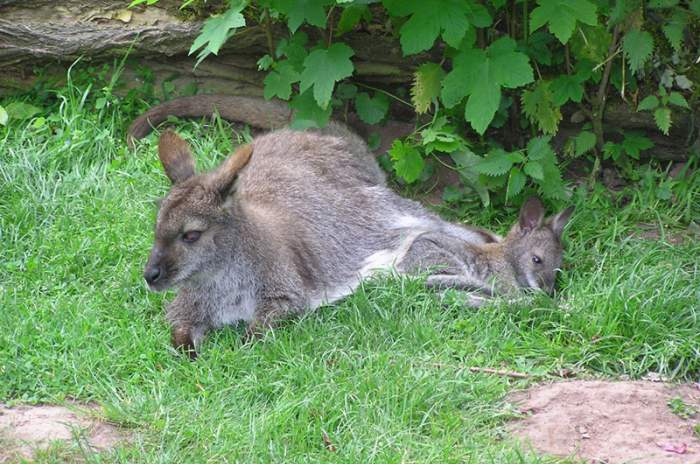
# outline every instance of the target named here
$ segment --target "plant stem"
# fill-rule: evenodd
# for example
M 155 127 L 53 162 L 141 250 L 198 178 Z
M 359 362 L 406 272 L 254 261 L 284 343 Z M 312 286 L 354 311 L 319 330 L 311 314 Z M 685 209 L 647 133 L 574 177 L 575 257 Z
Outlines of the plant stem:
M 267 42 L 269 53 L 274 62 L 275 57 L 274 51 L 274 47 L 272 33 L 271 29 L 272 29 L 270 12 L 269 8 L 265 8 L 264 12 L 265 16 L 265 31 Z

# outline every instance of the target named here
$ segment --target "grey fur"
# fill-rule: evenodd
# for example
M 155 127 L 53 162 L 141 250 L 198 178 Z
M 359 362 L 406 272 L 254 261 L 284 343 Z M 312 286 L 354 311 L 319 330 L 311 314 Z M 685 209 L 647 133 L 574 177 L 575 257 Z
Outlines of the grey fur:
M 259 334 L 278 320 L 313 309 L 352 293 L 362 280 L 378 270 L 391 268 L 408 273 L 431 271 L 427 284 L 497 292 L 528 286 L 550 289 L 550 276 L 561 261 L 559 235 L 569 215 L 556 221 L 557 235 L 548 224 L 525 230 L 517 224 L 505 240 L 489 231 L 449 223 L 426 211 L 420 204 L 401 197 L 385 186 L 385 176 L 361 139 L 338 124 L 323 130 L 300 132 L 283 129 L 258 137 L 252 143 L 252 155 L 235 180 L 221 178 L 224 168 L 183 179 L 179 162 L 187 166 L 189 152 L 169 134 L 160 148 L 166 173 L 177 173 L 173 187 L 161 204 L 155 231 L 155 243 L 146 268 L 147 280 L 158 269 L 158 280 L 150 285 L 155 291 L 178 286 L 179 294 L 168 306 L 167 317 L 173 328 L 173 344 L 195 349 L 208 331 L 240 320 L 248 322 L 248 335 Z M 547 272 L 537 285 L 523 276 L 525 263 L 536 247 L 546 259 Z M 184 234 L 193 230 L 202 232 L 194 243 L 184 243 Z M 177 150 L 177 156 L 168 156 L 169 150 Z M 232 186 L 223 192 L 221 185 Z

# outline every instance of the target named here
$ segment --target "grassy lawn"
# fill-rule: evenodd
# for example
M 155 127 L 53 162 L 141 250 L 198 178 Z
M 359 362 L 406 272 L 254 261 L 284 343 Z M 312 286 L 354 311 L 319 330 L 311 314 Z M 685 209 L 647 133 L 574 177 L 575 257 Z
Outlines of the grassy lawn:
M 219 331 L 208 338 L 196 363 L 172 352 L 162 307 L 173 295 L 148 293 L 141 272 L 151 245 L 156 199 L 167 191 L 168 183 L 157 160 L 153 135 L 131 154 L 123 141 L 123 128 L 129 119 L 116 108 L 95 109 L 89 98 L 83 107 L 80 94 L 66 92 L 63 105 L 49 107 L 45 122 L 11 120 L 8 127 L 0 129 L 0 403 L 92 401 L 104 406 L 105 419 L 130 430 L 132 442 L 103 455 L 84 456 L 76 449 L 55 449 L 39 457 L 44 462 L 80 459 L 92 462 L 330 462 L 347 463 L 552 462 L 517 446 L 503 431 L 514 412 L 504 395 L 567 369 L 581 377 L 638 378 L 655 371 L 676 381 L 697 380 L 700 373 L 700 239 L 692 234 L 673 246 L 668 237 L 685 231 L 691 221 L 700 222 L 700 174 L 675 186 L 676 200 L 659 200 L 663 173 L 644 169 L 638 186 L 614 195 L 602 188 L 576 190 L 571 200 L 578 208 L 566 234 L 568 245 L 557 298 L 539 296 L 517 305 L 497 304 L 478 310 L 443 304 L 417 280 L 370 281 L 352 297 L 286 325 L 253 345 L 240 345 L 241 328 Z M 194 147 L 201 167 L 211 167 L 231 148 L 230 133 L 218 127 L 191 123 L 178 126 Z M 515 209 L 494 212 L 468 209 L 463 220 L 503 231 L 515 218 Z M 532 375 L 523 381 L 469 371 L 472 366 L 502 368 Z M 639 239 L 640 224 L 652 224 L 662 231 L 658 239 Z

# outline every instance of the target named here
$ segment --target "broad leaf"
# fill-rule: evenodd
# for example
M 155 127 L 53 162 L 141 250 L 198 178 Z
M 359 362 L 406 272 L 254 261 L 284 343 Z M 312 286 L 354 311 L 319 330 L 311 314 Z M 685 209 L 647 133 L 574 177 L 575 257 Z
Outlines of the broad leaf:
M 274 9 L 287 16 L 289 29 L 293 33 L 305 22 L 309 24 L 320 28 L 325 29 L 327 20 L 327 15 L 325 7 L 333 3 L 331 0 L 273 0 L 272 5 Z
M 641 152 L 653 147 L 654 145 L 652 141 L 648 138 L 643 135 L 634 133 L 625 133 L 624 139 L 622 143 L 622 147 L 627 154 L 633 158 L 639 160 Z
M 211 54 L 217 55 L 221 47 L 230 36 L 234 34 L 236 29 L 245 26 L 245 19 L 241 12 L 245 7 L 247 3 L 244 1 L 232 1 L 229 8 L 224 14 L 213 16 L 207 19 L 200 33 L 193 43 L 188 53 L 190 55 L 196 51 L 201 49 L 195 66 L 201 63 L 205 58 Z
M 321 108 L 327 108 L 329 104 L 334 86 L 337 81 L 349 76 L 353 73 L 354 67 L 350 59 L 354 52 L 350 47 L 342 43 L 335 43 L 327 49 L 319 49 L 310 53 L 304 61 L 304 69 L 301 75 L 300 91 L 303 92 L 312 87 L 314 97 Z
M 539 6 L 533 10 L 530 16 L 530 27 L 533 32 L 547 23 L 551 32 L 557 37 L 562 44 L 566 44 L 570 38 L 576 26 L 577 21 L 593 26 L 597 25 L 596 5 L 586 0 L 537 0 Z
M 459 103 L 464 97 L 469 97 L 465 109 L 465 118 L 476 132 L 483 134 L 490 123 L 499 107 L 501 95 L 500 87 L 514 88 L 522 86 L 533 81 L 533 72 L 526 55 L 516 51 L 516 43 L 510 37 L 504 37 L 491 44 L 486 50 L 476 49 L 463 50 L 454 58 L 452 71 L 443 79 L 441 97 L 444 104 L 448 107 L 452 107 Z
M 375 124 L 381 121 L 385 116 L 389 107 L 389 102 L 388 98 L 385 94 L 377 92 L 373 99 L 366 92 L 360 92 L 355 99 L 355 106 L 358 116 L 365 122 L 369 124 Z
M 28 103 L 22 102 L 13 102 L 6 105 L 5 109 L 10 119 L 24 120 L 29 119 L 37 114 L 41 112 L 41 109 L 35 106 Z
M 431 48 L 439 34 L 448 45 L 457 48 L 460 44 L 471 24 L 478 27 L 485 27 L 491 24 L 491 17 L 485 9 L 471 0 L 435 0 L 431 1 L 419 0 L 384 0 L 384 5 L 392 16 L 409 16 L 408 20 L 403 24 L 399 32 L 402 49 L 405 55 L 414 54 Z
M 368 5 L 357 5 L 353 4 L 345 8 L 344 8 L 339 20 L 335 35 L 340 36 L 352 30 L 360 21 L 362 17 L 368 10 Z
M 631 70 L 636 71 L 640 69 L 649 58 L 650 58 L 654 48 L 652 35 L 647 32 L 636 29 L 628 32 L 625 36 L 623 42 L 623 49 Z
M 329 106 L 325 109 L 318 106 L 310 89 L 300 95 L 295 96 L 288 105 L 294 110 L 293 117 L 290 127 L 297 129 L 316 128 L 323 127 L 327 124 L 331 114 L 332 108 Z
M 450 156 L 457 165 L 460 176 L 463 182 L 475 191 L 479 196 L 484 206 L 487 207 L 490 205 L 490 197 L 489 192 L 485 185 L 480 180 L 479 172 L 474 167 L 483 160 L 466 147 L 460 150 L 453 152 Z
M 552 93 L 554 103 L 560 107 L 570 100 L 577 103 L 581 102 L 584 90 L 583 83 L 577 76 L 562 75 L 550 82 L 550 89 Z
M 424 168 L 425 163 L 422 157 L 416 148 L 399 140 L 395 140 L 389 152 L 389 154 L 392 160 L 395 172 L 399 176 L 409 183 L 415 182 L 420 176 Z
M 268 74 L 264 80 L 264 98 L 268 100 L 276 96 L 284 100 L 288 100 L 291 94 L 292 88 L 292 84 L 300 81 L 300 74 L 295 70 L 293 65 L 288 61 L 283 61 L 277 63 L 272 71 Z

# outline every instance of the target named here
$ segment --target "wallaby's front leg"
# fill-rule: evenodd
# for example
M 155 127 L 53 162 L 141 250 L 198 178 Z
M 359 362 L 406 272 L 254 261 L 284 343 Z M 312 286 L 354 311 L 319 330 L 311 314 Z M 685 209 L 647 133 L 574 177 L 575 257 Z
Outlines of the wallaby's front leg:
M 426 281 L 426 286 L 430 288 L 438 288 L 444 291 L 448 289 L 455 289 L 460 291 L 459 293 L 465 297 L 465 304 L 470 307 L 480 307 L 487 303 L 493 295 L 491 289 L 476 281 L 460 275 L 436 274 L 428 277 Z
M 195 359 L 197 355 L 197 350 L 207 331 L 208 327 L 201 322 L 195 322 L 198 318 L 198 310 L 196 302 L 189 298 L 186 294 L 180 293 L 168 306 L 166 316 L 171 326 L 171 343 L 174 348 L 190 356 L 190 358 Z
M 269 330 L 273 328 L 280 322 L 290 317 L 297 312 L 287 298 L 266 298 L 260 303 L 256 309 L 254 319 L 248 324 L 244 338 L 247 341 L 260 338 Z

